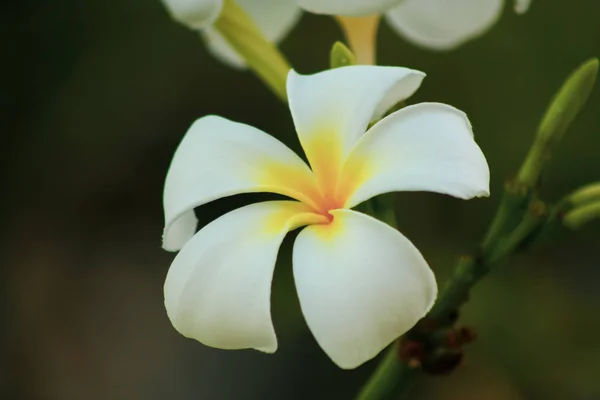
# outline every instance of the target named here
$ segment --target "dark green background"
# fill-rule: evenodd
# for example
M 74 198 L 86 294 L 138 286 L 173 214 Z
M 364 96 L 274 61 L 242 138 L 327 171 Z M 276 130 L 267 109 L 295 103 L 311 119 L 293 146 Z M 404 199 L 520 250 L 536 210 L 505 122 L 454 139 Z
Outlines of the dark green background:
M 161 250 L 163 180 L 174 149 L 194 119 L 212 113 L 257 126 L 299 150 L 289 112 L 251 73 L 229 69 L 208 55 L 196 34 L 172 22 L 158 0 L 35 1 L 3 5 L 0 23 L 3 44 L 2 105 L 3 225 L 2 278 L 7 290 L 3 339 L 7 355 L 1 378 L 5 399 L 349 399 L 376 365 L 372 362 L 354 371 L 342 371 L 326 358 L 309 334 L 299 312 L 290 269 L 291 240 L 286 241 L 275 276 L 273 310 L 281 349 L 272 357 L 252 351 L 231 352 L 207 348 L 177 334 L 168 321 L 162 303 L 162 284 L 173 255 Z M 429 52 L 406 43 L 383 24 L 379 36 L 379 63 L 423 69 L 429 76 L 411 102 L 442 101 L 466 111 L 491 168 L 492 197 L 468 202 L 430 193 L 398 194 L 398 225 L 426 256 L 442 284 L 457 256 L 474 249 L 498 205 L 503 181 L 517 170 L 548 101 L 568 73 L 586 59 L 600 55 L 600 4 L 595 0 L 535 0 L 529 13 L 517 17 L 508 6 L 498 24 L 485 36 L 449 53 Z M 475 289 L 461 321 L 477 328 L 480 340 L 469 348 L 466 362 L 454 376 L 418 381 L 411 399 L 600 399 L 600 254 L 599 221 L 550 246 L 535 249 L 502 266 Z M 543 198 L 553 200 L 586 183 L 600 179 L 600 92 L 598 88 L 563 140 L 544 177 Z M 327 67 L 329 47 L 342 36 L 332 19 L 306 14 L 281 47 L 299 73 L 310 73 Z M 208 205 L 198 210 L 202 223 L 261 196 L 242 196 Z

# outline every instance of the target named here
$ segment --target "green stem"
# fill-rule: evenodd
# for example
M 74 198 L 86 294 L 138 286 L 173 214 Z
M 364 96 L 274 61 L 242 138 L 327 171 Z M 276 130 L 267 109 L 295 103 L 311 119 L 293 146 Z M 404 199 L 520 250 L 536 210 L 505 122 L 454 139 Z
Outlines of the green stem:
M 597 75 L 599 64 L 598 59 L 594 58 L 585 62 L 570 74 L 552 100 L 541 122 L 534 142 L 518 174 L 517 179 L 531 187 L 535 187 L 539 180 L 540 174 L 566 131 L 586 103 L 593 89 Z
M 402 389 L 406 388 L 418 369 L 409 368 L 402 363 L 398 361 L 399 347 L 397 340 L 387 351 L 380 363 L 367 383 L 361 390 L 356 400 L 364 400 L 388 398 L 394 398 L 400 395 Z
M 247 64 L 256 74 L 273 92 L 282 102 L 287 102 L 286 87 L 287 75 L 291 67 L 285 58 L 273 43 L 266 39 L 245 11 L 232 0 L 226 0 L 219 18 L 214 25 L 216 29 L 239 55 L 245 60 Z
M 447 283 L 441 292 L 436 303 L 428 315 L 428 318 L 435 320 L 439 327 L 447 326 L 452 324 L 451 316 L 468 298 L 470 289 L 489 272 L 494 265 L 506 256 L 514 251 L 543 223 L 544 209 L 536 202 L 530 202 L 530 192 L 520 185 L 515 183 L 506 185 L 506 190 L 495 217 L 492 222 L 479 252 L 476 257 L 461 257 L 458 262 L 453 276 Z M 411 367 L 399 358 L 398 341 L 389 348 L 373 374 L 357 396 L 357 400 L 375 400 L 397 398 L 409 387 L 412 380 L 419 370 Z
M 453 275 L 446 284 L 434 306 L 428 316 L 437 320 L 444 320 L 447 315 L 452 311 L 458 309 L 468 298 L 468 290 L 487 273 L 488 269 L 486 265 L 482 263 L 480 258 L 466 257 L 461 257 L 458 262 Z
M 382 360 L 370 378 L 361 390 L 356 398 L 358 400 L 369 400 L 392 399 L 400 398 L 401 394 L 408 389 L 412 380 L 419 370 L 408 365 L 399 358 L 399 344 L 397 340 L 386 352 Z M 469 288 L 484 275 L 473 258 L 465 257 L 460 259 L 454 275 L 442 291 L 429 316 L 438 319 L 442 319 L 466 300 Z

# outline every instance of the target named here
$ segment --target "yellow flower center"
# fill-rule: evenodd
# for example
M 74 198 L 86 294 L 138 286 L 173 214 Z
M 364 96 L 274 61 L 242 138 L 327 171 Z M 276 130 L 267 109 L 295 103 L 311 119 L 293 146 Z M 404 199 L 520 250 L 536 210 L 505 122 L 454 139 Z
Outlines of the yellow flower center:
M 279 193 L 293 198 L 305 204 L 315 214 L 322 216 L 318 220 L 320 224 L 332 222 L 334 217 L 331 213 L 332 210 L 347 208 L 348 201 L 357 188 L 367 179 L 368 168 L 365 163 L 355 158 L 348 163 L 342 153 L 341 140 L 337 135 L 325 133 L 312 135 L 311 141 L 303 143 L 303 147 L 307 156 L 311 170 L 297 166 L 272 161 L 260 169 L 263 173 L 258 182 L 269 182 L 269 184 L 260 187 L 266 192 Z M 286 188 L 282 192 L 281 188 Z

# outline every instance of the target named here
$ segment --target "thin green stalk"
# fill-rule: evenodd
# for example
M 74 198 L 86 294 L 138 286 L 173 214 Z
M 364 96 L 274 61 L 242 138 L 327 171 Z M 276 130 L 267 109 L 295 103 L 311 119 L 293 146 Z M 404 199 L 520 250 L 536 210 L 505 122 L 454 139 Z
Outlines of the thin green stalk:
M 403 389 L 405 389 L 416 373 L 418 369 L 410 368 L 398 360 L 399 354 L 399 346 L 396 340 L 386 352 L 382 360 L 367 383 L 361 390 L 356 400 L 366 400 L 398 397 Z
M 361 390 L 355 399 L 360 400 L 399 399 L 404 392 L 410 387 L 410 383 L 420 370 L 416 368 L 412 368 L 400 359 L 399 344 L 397 340 L 386 352 L 382 360 L 370 378 Z M 460 305 L 466 299 L 469 288 L 479 279 L 483 276 L 482 271 L 474 261 L 474 258 L 460 258 L 455 274 L 442 291 L 429 315 L 435 318 L 442 318 Z
M 487 266 L 481 262 L 481 259 L 470 257 L 461 257 L 457 263 L 454 274 L 446 284 L 434 306 L 429 314 L 430 317 L 439 320 L 444 319 L 451 311 L 455 310 L 467 300 L 469 289 L 488 272 Z
M 521 182 L 531 187 L 535 187 L 539 181 L 540 175 L 545 165 L 551 157 L 558 144 L 570 125 L 586 103 L 593 89 L 599 68 L 599 62 L 597 58 L 593 58 L 585 62 L 569 75 L 550 103 L 541 122 L 534 142 L 516 178 Z
M 521 217 L 529 202 L 531 194 L 527 187 L 516 181 L 511 181 L 506 183 L 504 193 L 502 199 L 490 226 L 482 242 L 482 253 L 488 253 L 498 241 L 509 229 L 513 228 L 518 224 Z
M 245 60 L 247 64 L 256 74 L 283 102 L 287 102 L 286 85 L 287 74 L 291 68 L 288 62 L 274 44 L 265 38 L 245 11 L 236 4 L 234 0 L 226 0 L 220 16 L 214 26 L 236 52 Z
M 541 213 L 537 212 L 535 207 L 528 210 L 526 206 L 530 198 L 528 191 L 514 185 L 507 185 L 507 190 L 486 235 L 481 249 L 478 255 L 474 257 L 461 257 L 458 262 L 453 276 L 441 292 L 436 303 L 427 317 L 433 319 L 441 325 L 446 325 L 451 323 L 449 316 L 455 311 L 467 300 L 470 289 L 489 272 L 493 265 L 516 249 L 543 221 Z M 411 367 L 400 359 L 399 346 L 397 341 L 387 351 L 379 365 L 371 377 L 363 387 L 357 397 L 358 400 L 398 399 L 404 393 L 419 370 Z

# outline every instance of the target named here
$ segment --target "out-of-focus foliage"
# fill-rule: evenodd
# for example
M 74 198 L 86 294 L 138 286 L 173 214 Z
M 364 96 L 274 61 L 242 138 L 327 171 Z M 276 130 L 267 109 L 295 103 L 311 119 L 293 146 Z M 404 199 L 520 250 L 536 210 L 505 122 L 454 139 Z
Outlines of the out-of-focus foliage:
M 299 151 L 289 112 L 252 74 L 229 69 L 208 55 L 196 34 L 171 21 L 159 1 L 110 0 L 45 2 L 8 2 L 0 17 L 4 45 L 2 99 L 3 230 L 2 277 L 8 301 L 4 317 L 6 351 L 2 399 L 127 399 L 350 398 L 375 366 L 373 362 L 350 372 L 337 369 L 319 349 L 303 323 L 297 303 L 290 266 L 290 238 L 282 250 L 273 288 L 273 312 L 281 349 L 272 357 L 252 351 L 229 352 L 211 349 L 182 337 L 170 326 L 162 305 L 162 284 L 172 256 L 159 248 L 162 228 L 162 186 L 171 155 L 194 118 L 213 113 L 260 127 Z M 516 173 L 550 98 L 570 71 L 589 57 L 600 55 L 600 6 L 596 0 L 537 0 L 526 15 L 516 16 L 508 7 L 500 21 L 486 36 L 449 53 L 430 52 L 408 45 L 383 24 L 379 36 L 379 62 L 424 70 L 429 76 L 411 102 L 436 101 L 449 103 L 467 112 L 492 170 L 492 198 L 466 202 L 430 193 L 405 193 L 397 196 L 399 228 L 422 250 L 442 284 L 457 256 L 474 248 L 496 208 L 504 179 Z M 468 349 L 468 358 L 456 375 L 415 385 L 414 399 L 600 399 L 599 291 L 600 273 L 598 253 L 600 226 L 593 222 L 558 244 L 536 249 L 495 271 L 475 289 L 462 317 L 464 322 L 476 326 L 481 339 Z M 542 198 L 551 200 L 600 177 L 600 87 L 596 90 L 561 142 L 542 181 Z M 342 35 L 332 19 L 306 14 L 281 47 L 297 70 L 302 74 L 328 68 L 330 47 Z M 204 206 L 197 212 L 203 224 L 225 211 L 262 197 L 242 196 Z

